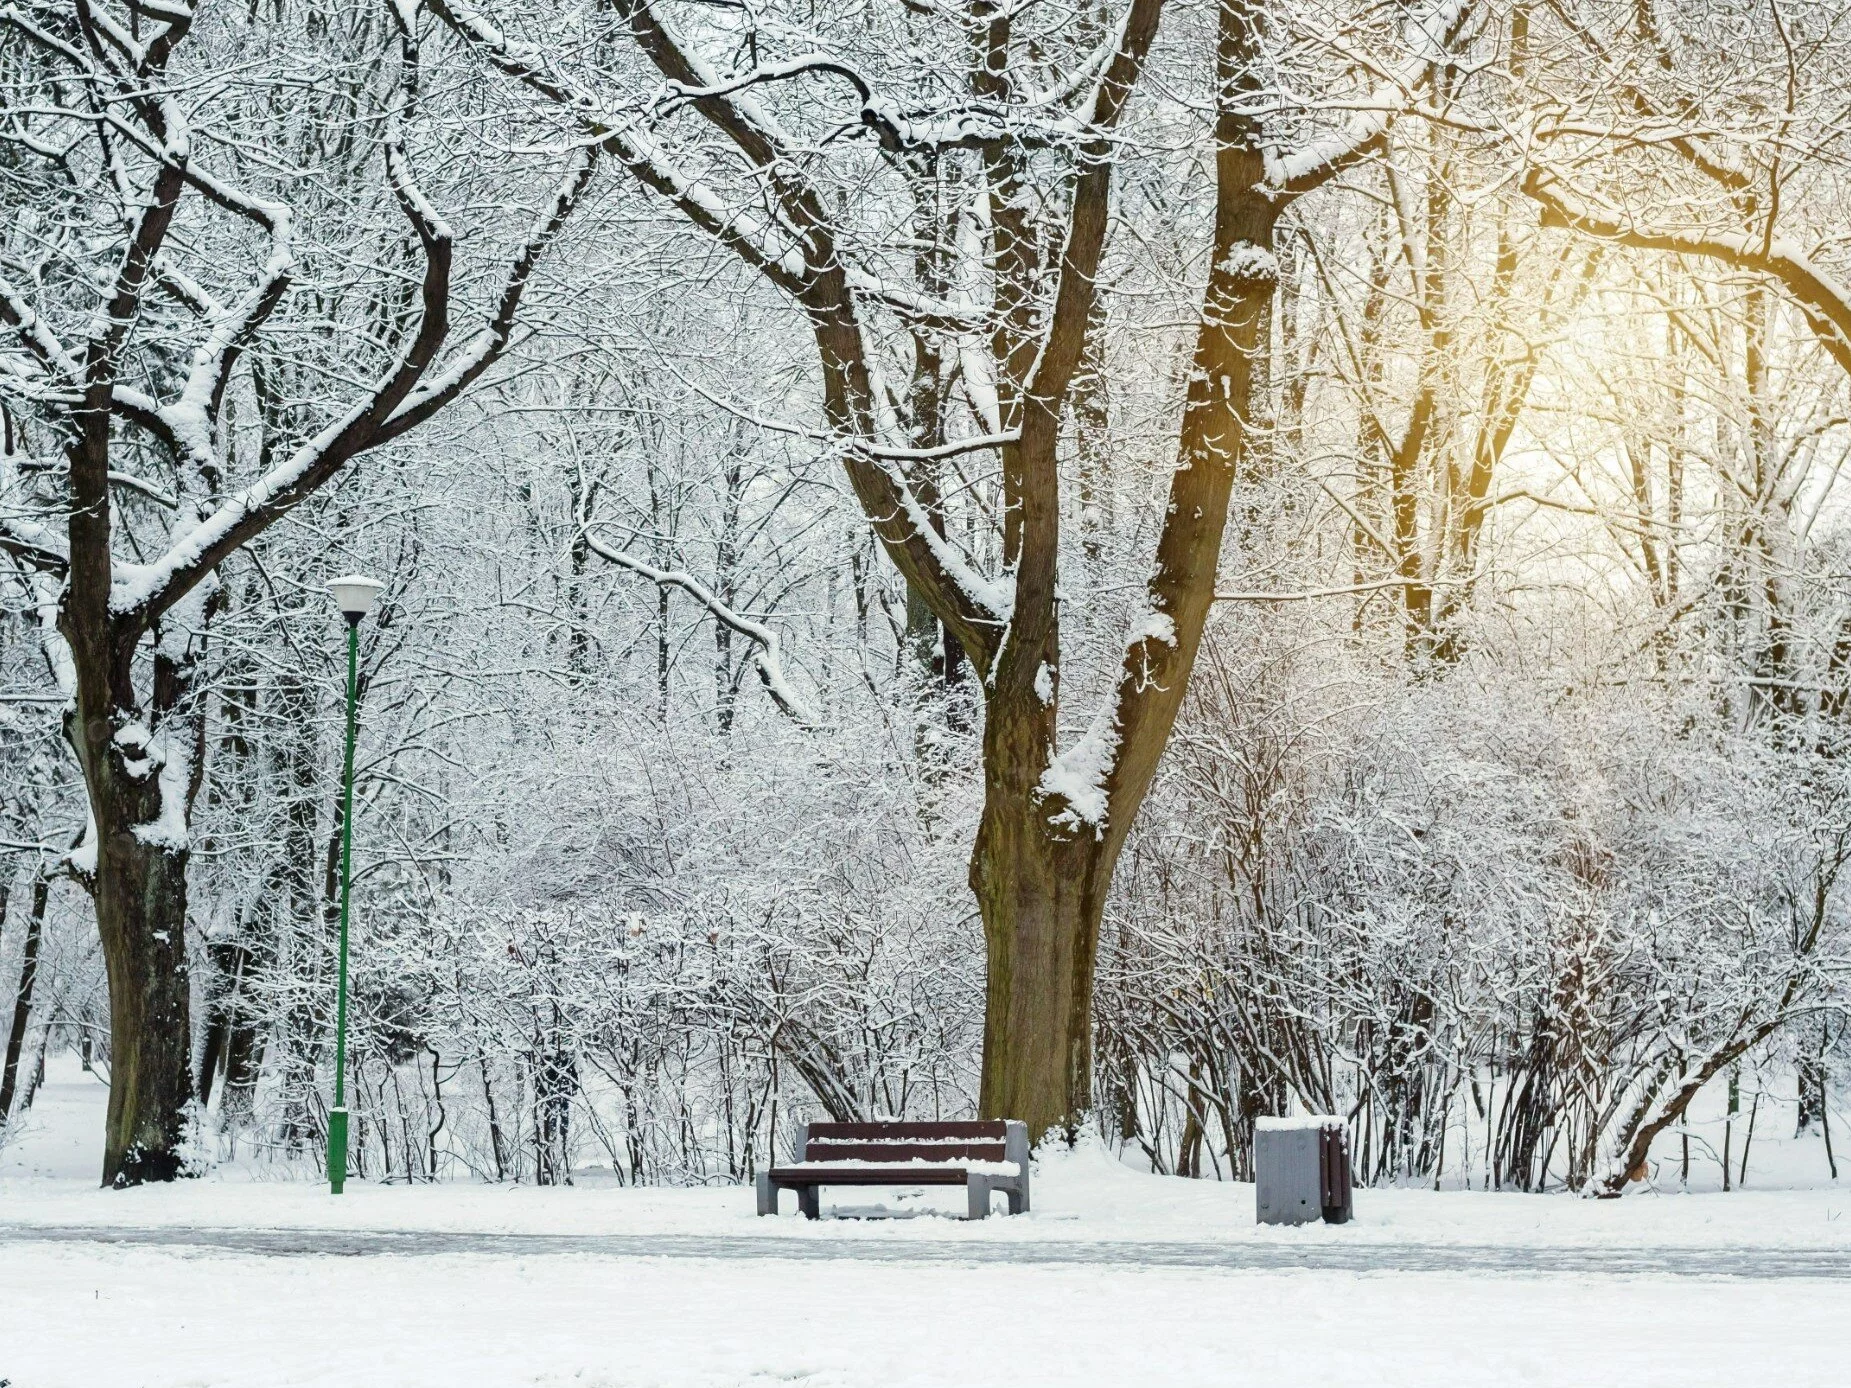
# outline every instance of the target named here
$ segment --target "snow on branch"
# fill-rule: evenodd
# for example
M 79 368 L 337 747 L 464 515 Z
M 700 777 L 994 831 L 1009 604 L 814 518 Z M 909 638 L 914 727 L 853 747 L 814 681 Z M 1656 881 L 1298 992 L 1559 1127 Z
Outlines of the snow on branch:
M 1699 257 L 1768 276 L 1784 288 L 1805 316 L 1827 351 L 1844 371 L 1851 372 L 1851 287 L 1846 287 L 1788 238 L 1754 232 L 1648 228 L 1613 208 L 1573 194 L 1556 176 L 1534 167 L 1524 176 L 1522 191 L 1542 209 L 1544 224 L 1637 248 Z
M 1421 41 L 1414 56 L 1390 73 L 1343 127 L 1289 152 L 1270 151 L 1265 155 L 1266 185 L 1282 202 L 1314 190 L 1378 150 L 1395 118 L 1414 107 L 1420 90 L 1430 85 L 1435 70 L 1445 62 L 1474 11 L 1476 0 L 1442 0 L 1429 11 L 1409 21 Z
M 784 673 L 780 638 L 770 627 L 744 616 L 720 600 L 709 587 L 683 570 L 662 570 L 600 540 L 589 526 L 582 533 L 588 548 L 611 563 L 642 576 L 662 587 L 680 588 L 704 606 L 718 622 L 755 643 L 755 667 L 769 695 L 780 711 L 802 727 L 818 726 L 818 719 L 790 684 Z
M 991 626 L 1007 625 L 1014 608 L 1013 575 L 995 580 L 984 577 L 956 544 L 941 535 L 890 453 L 857 445 L 851 454 L 870 462 L 887 486 L 896 509 L 909 528 L 909 534 L 925 546 L 945 580 L 949 582 L 978 621 Z
M 10 281 L 0 273 L 0 323 L 11 329 L 30 355 L 45 369 L 53 373 L 67 385 L 75 385 L 81 376 L 81 366 Z
M 668 79 L 653 100 L 614 106 L 560 71 L 542 49 L 513 40 L 488 18 L 458 0 L 430 0 L 434 13 L 496 68 L 569 116 L 586 137 L 614 156 L 640 182 L 670 201 L 691 223 L 793 297 L 802 297 L 815 279 L 814 258 L 793 228 L 827 230 L 823 203 L 784 158 L 792 142 L 772 115 L 750 98 L 749 87 L 817 71 L 836 73 L 852 83 L 869 108 L 868 123 L 877 127 L 888 120 L 889 134 L 898 139 L 898 131 L 860 73 L 827 55 L 815 54 L 725 78 L 714 72 L 651 13 L 639 8 L 645 50 Z M 684 104 L 715 114 L 722 129 L 761 167 L 778 166 L 773 181 L 786 216 L 782 221 L 747 207 L 729 208 L 709 181 L 687 171 L 648 129 L 648 119 Z M 971 306 L 896 285 L 861 266 L 843 265 L 852 290 L 913 322 L 956 332 L 980 329 L 983 319 Z M 913 117 L 912 137 L 925 141 L 928 117 Z M 832 265 L 842 262 L 839 248 L 824 257 Z
M 421 190 L 406 157 L 401 137 L 395 129 L 388 133 L 384 146 L 385 167 L 388 183 L 406 216 L 427 246 L 454 242 L 454 232 Z
M 161 143 L 161 159 L 145 203 L 133 224 L 128 245 L 108 297 L 100 300 L 91 320 L 83 359 L 87 375 L 106 370 L 108 379 L 114 380 L 113 363 L 132 328 L 140 306 L 143 287 L 165 241 L 185 184 L 184 172 L 191 158 L 190 129 L 177 102 L 168 97 L 160 104 L 164 131 Z
M 543 212 L 536 220 L 514 262 L 492 317 L 445 365 L 420 381 L 380 430 L 380 442 L 394 438 L 421 423 L 458 396 L 504 353 L 512 338 L 519 305 L 544 249 L 556 238 L 589 185 L 597 164 L 598 150 L 594 147 L 579 150 Z
M 703 72 L 704 82 L 669 81 L 655 107 L 662 115 L 688 104 L 732 96 L 753 87 L 818 73 L 838 77 L 852 87 L 860 104 L 860 118 L 887 151 L 973 149 L 1004 140 L 1023 146 L 1075 145 L 1094 135 L 1094 124 L 1111 125 L 1117 117 L 1116 103 L 1123 98 L 1110 81 L 1110 65 L 1124 47 L 1127 28 L 1137 6 L 1126 5 L 1109 37 L 1082 61 L 1071 76 L 1053 88 L 1008 105 L 966 99 L 933 107 L 907 108 L 875 92 L 868 78 L 844 60 L 826 53 L 810 53 L 778 63 L 760 64 L 748 71 L 723 77 Z M 1073 113 L 1060 112 L 1062 103 L 1083 92 L 1086 98 Z M 1043 117 L 1042 109 L 1061 113 Z
M 24 524 L 16 518 L 0 517 L 0 552 L 40 572 L 62 575 L 68 567 L 68 561 L 63 553 L 48 542 L 50 537 L 43 527 Z
M 1021 111 L 986 103 L 959 102 L 939 109 L 906 110 L 891 100 L 875 95 L 868 80 L 852 66 L 831 55 L 812 53 L 779 63 L 761 65 L 731 76 L 715 76 L 703 85 L 669 80 L 654 107 L 663 116 L 689 104 L 732 96 L 750 88 L 818 73 L 839 77 L 853 88 L 860 103 L 860 118 L 887 150 L 976 148 L 1003 138 L 1036 145 L 1083 137 L 1083 124 L 1070 118 L 1051 122 L 1024 117 Z
M 1108 780 L 1116 762 L 1120 739 L 1116 699 L 1105 704 L 1085 733 L 1068 751 L 1053 758 L 1042 774 L 1037 788 L 1041 797 L 1055 808 L 1050 822 L 1068 832 L 1076 832 L 1085 826 L 1097 836 L 1103 835 L 1109 810 Z
M 939 533 L 904 473 L 904 464 L 953 458 L 966 453 L 1004 447 L 1019 440 L 1017 431 L 999 431 L 920 449 L 888 447 L 857 439 L 847 447 L 844 460 L 868 515 L 887 541 L 904 547 L 915 543 L 932 565 L 935 581 L 946 583 L 967 624 L 974 628 L 968 633 L 967 648 L 981 665 L 977 652 L 986 649 L 987 633 L 1007 623 L 1014 602 L 1011 582 L 986 578 L 961 548 Z M 752 426 L 825 444 L 842 442 L 837 435 L 762 416 L 708 390 L 696 380 L 684 380 L 694 394 Z
M 88 69 L 91 65 L 86 55 L 80 50 L 46 29 L 31 22 L 15 5 L 9 5 L 0 10 L 0 22 L 16 29 L 41 47 L 79 68 Z
M 538 50 L 511 41 L 489 20 L 455 0 L 431 0 L 431 8 L 456 34 L 484 55 L 492 65 L 570 115 L 586 136 L 616 157 L 638 180 L 671 201 L 688 219 L 788 293 L 801 294 L 809 279 L 809 265 L 796 245 L 780 245 L 776 226 L 764 218 L 728 210 L 707 182 L 683 171 L 643 128 L 639 110 L 612 108 L 556 71 Z
M 226 500 L 192 527 L 177 532 L 168 552 L 150 564 L 113 564 L 109 604 L 112 614 L 152 621 L 212 573 L 223 560 L 286 513 L 355 455 L 377 444 L 381 428 L 431 366 L 447 335 L 453 232 L 418 187 L 397 137 L 389 138 L 385 149 L 387 178 L 400 207 L 419 235 L 426 256 L 418 331 L 371 391 L 259 480 Z
M 1417 586 L 1431 589 L 1467 586 L 1462 580 L 1420 579 L 1398 577 L 1337 586 L 1312 589 L 1276 591 L 1219 591 L 1214 594 L 1215 602 L 1268 603 L 1287 603 L 1317 600 L 1345 596 L 1356 596 Z
M 1050 822 L 1070 833 L 1088 825 L 1096 836 L 1105 834 L 1112 808 L 1112 781 L 1117 765 L 1129 704 L 1126 695 L 1142 693 L 1151 684 L 1147 645 L 1177 647 L 1176 622 L 1166 613 L 1150 607 L 1131 623 L 1126 635 L 1118 688 L 1097 713 L 1085 734 L 1066 752 L 1052 758 L 1037 787 L 1042 798 L 1056 807 Z
M 291 214 L 287 208 L 269 205 L 265 216 L 271 233 L 271 249 L 255 283 L 237 306 L 216 316 L 203 343 L 195 349 L 186 381 L 177 402 L 158 411 L 160 419 L 169 427 L 172 441 L 198 471 L 217 467 L 211 427 L 236 358 L 276 308 L 290 284 L 295 265 Z
M 976 333 L 984 328 L 986 321 L 981 313 L 971 305 L 896 285 L 864 269 L 849 266 L 846 273 L 849 287 L 864 298 L 879 303 L 912 324 L 957 333 Z
M 944 460 L 974 452 L 998 449 L 1020 441 L 1020 432 L 1009 431 L 957 439 L 937 446 L 906 449 L 885 447 L 863 446 L 862 450 L 875 459 L 899 462 Z
M 178 174 L 186 184 L 221 209 L 254 222 L 276 237 L 279 233 L 278 221 L 290 216 L 287 206 L 249 194 L 207 171 L 192 164 L 184 148 L 176 151 L 171 138 L 164 142 L 156 140 L 117 113 L 106 111 L 98 118 L 102 126 L 136 146 L 138 150 L 156 163 Z M 180 287 L 187 296 L 204 293 L 187 280 Z M 163 264 L 158 271 L 164 276 L 171 274 L 171 267 Z

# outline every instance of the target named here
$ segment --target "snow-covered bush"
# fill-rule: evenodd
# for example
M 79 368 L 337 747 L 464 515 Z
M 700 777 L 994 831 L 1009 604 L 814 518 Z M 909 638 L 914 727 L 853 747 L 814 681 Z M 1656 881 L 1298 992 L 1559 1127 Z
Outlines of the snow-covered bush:
M 1321 661 L 1315 682 L 1271 659 L 1223 660 L 1220 680 L 1205 683 L 1120 901 L 1104 960 L 1108 1120 L 1163 1168 L 1243 1173 L 1253 1117 L 1291 1105 L 1348 1116 L 1360 1173 L 1371 1181 L 1463 1179 L 1517 1189 L 1614 1183 L 1642 1159 L 1645 1141 L 1734 1059 L 1837 1000 L 1851 941 L 1843 868 L 1851 849 L 1851 781 L 1836 758 L 1770 744 L 1764 728 L 1735 733 L 1697 702 L 1605 690 L 1553 694 L 1482 665 L 1409 686 Z

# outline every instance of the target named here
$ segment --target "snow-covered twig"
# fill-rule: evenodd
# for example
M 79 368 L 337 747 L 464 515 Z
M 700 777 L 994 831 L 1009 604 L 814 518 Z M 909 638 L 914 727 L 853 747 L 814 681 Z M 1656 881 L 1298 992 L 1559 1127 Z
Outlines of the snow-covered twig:
M 1441 0 L 1431 10 L 1410 20 L 1410 26 L 1426 41 L 1423 48 L 1379 86 L 1343 127 L 1290 152 L 1269 151 L 1266 156 L 1266 183 L 1282 201 L 1313 190 L 1377 150 L 1395 119 L 1414 105 L 1418 93 L 1431 83 L 1432 75 L 1455 44 L 1474 11 L 1476 0 Z
M 677 587 L 701 603 L 718 622 L 755 643 L 754 659 L 759 676 L 774 704 L 799 726 L 816 727 L 818 719 L 790 684 L 783 669 L 781 640 L 773 629 L 739 613 L 718 598 L 708 586 L 682 570 L 663 570 L 599 539 L 589 525 L 582 532 L 587 548 L 607 561 L 650 580 L 660 587 Z

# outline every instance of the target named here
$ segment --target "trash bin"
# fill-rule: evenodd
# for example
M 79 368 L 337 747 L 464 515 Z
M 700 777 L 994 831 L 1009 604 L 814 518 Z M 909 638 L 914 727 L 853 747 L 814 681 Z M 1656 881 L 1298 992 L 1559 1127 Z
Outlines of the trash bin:
M 1352 1217 L 1352 1192 L 1346 1128 L 1342 1120 L 1332 1115 L 1259 1119 L 1256 1125 L 1254 1159 L 1258 1223 L 1301 1225 L 1321 1218 L 1328 1223 L 1345 1223 Z

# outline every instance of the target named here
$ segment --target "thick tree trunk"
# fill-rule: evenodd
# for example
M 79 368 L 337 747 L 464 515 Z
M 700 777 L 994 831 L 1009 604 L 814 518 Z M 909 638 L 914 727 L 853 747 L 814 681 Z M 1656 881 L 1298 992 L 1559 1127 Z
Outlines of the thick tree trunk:
M 185 940 L 188 850 L 185 827 L 201 783 L 204 760 L 204 720 L 194 686 L 215 601 L 210 598 L 190 616 L 198 629 L 186 634 L 154 628 L 151 696 L 145 707 L 136 701 L 132 674 L 143 631 L 138 625 L 81 620 L 74 614 L 105 604 L 107 591 L 94 572 L 75 570 L 62 626 L 77 674 L 77 697 L 65 729 L 84 771 L 92 820 L 88 845 L 96 856 L 89 880 L 110 994 L 112 1062 L 102 1181 L 116 1187 L 175 1179 L 184 1169 L 182 1150 L 194 1097 L 189 975 Z M 71 525 L 74 551 L 86 518 L 73 514 Z
M 1110 879 L 1101 844 L 1089 834 L 1064 840 L 1051 835 L 1044 807 L 992 784 L 972 858 L 970 878 L 984 924 L 988 963 L 980 1113 L 1023 1120 L 1035 1140 L 1051 1129 L 1071 1128 L 1092 1103 L 1091 1018 L 1095 959 L 1105 891 Z
M 94 898 L 110 991 L 112 1058 L 102 1183 L 118 1187 L 174 1179 L 183 1173 L 184 1126 L 194 1097 L 191 1057 L 190 987 L 184 937 L 186 851 L 149 846 L 136 837 L 132 827 L 141 817 L 126 815 L 102 834 Z

